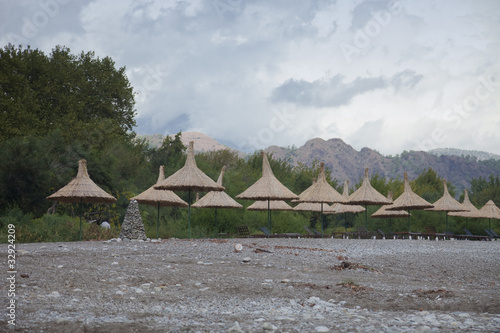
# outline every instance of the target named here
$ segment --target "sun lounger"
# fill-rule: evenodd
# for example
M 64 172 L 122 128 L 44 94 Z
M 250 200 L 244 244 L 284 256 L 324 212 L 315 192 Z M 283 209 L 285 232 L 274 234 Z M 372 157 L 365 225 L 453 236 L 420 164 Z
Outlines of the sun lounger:
M 469 230 L 465 228 L 464 229 L 465 235 L 461 235 L 461 238 L 469 240 L 491 240 L 491 237 L 489 236 L 479 235 L 475 235 Z
M 394 234 L 390 233 L 386 233 L 382 230 L 381 229 L 377 229 L 377 231 L 379 234 L 378 236 L 381 238 L 386 239 L 390 239 L 394 238 Z
M 370 231 L 369 231 L 364 227 L 358 227 L 357 226 L 356 231 L 350 232 L 348 233 L 349 237 L 353 238 L 364 239 L 368 239 L 373 237 L 377 235 L 376 234 Z
M 437 239 L 441 238 L 444 239 L 445 237 L 445 233 L 437 233 L 435 227 L 431 226 L 425 226 L 425 232 L 421 234 L 424 237 L 426 237 L 430 239 Z
M 485 231 L 491 239 L 496 239 L 500 238 L 499 236 L 494 230 L 490 229 L 484 229 Z
M 321 233 L 318 232 L 318 231 L 310 229 L 309 227 L 305 226 L 304 227 L 305 229 L 308 233 L 308 237 L 315 238 L 320 238 L 322 237 Z

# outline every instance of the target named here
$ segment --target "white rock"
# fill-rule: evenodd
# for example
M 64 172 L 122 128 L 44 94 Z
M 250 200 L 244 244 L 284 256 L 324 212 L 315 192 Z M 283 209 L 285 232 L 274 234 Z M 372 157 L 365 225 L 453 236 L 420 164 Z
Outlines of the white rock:
M 54 291 L 47 296 L 52 297 L 53 297 L 57 298 L 61 296 L 57 291 Z
M 246 257 L 242 259 L 242 262 L 247 263 L 245 262 L 250 262 L 251 260 L 251 258 L 250 257 Z
M 109 223 L 107 222 L 102 222 L 100 226 L 101 228 L 106 229 L 110 229 L 111 227 Z
M 268 322 L 264 322 L 262 326 L 263 330 L 268 331 L 274 331 L 278 328 L 277 327 Z
M 324 326 L 317 326 L 316 328 L 315 326 L 315 331 L 318 332 L 329 332 L 329 328 L 328 328 Z
M 115 261 L 116 262 L 112 262 L 111 265 L 118 265 L 119 263 Z
M 243 332 L 240 327 L 239 323 L 236 321 L 233 326 L 232 326 L 228 329 L 228 333 L 243 333 Z
M 241 252 L 243 248 L 242 244 L 237 243 L 237 244 L 234 245 L 234 248 L 236 252 Z

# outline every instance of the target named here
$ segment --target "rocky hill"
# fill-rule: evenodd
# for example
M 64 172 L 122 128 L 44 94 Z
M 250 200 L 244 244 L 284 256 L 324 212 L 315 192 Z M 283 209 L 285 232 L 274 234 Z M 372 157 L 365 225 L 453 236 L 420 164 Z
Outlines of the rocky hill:
M 465 150 L 453 148 L 438 148 L 427 151 L 434 155 L 439 156 L 443 155 L 448 156 L 469 157 L 478 161 L 488 160 L 489 159 L 500 160 L 500 155 L 495 154 L 487 152 L 474 150 Z
M 194 149 L 196 153 L 200 152 L 211 151 L 215 151 L 224 149 L 228 149 L 237 152 L 240 156 L 244 156 L 244 153 L 228 147 L 220 143 L 214 139 L 202 133 L 198 132 L 182 132 L 181 136 L 181 140 L 183 144 L 187 147 L 190 141 L 194 141 Z M 160 134 L 155 134 L 153 135 L 138 135 L 138 139 L 146 139 L 152 147 L 160 147 L 165 139 L 165 136 Z M 173 139 L 175 137 L 175 133 L 169 136 Z
M 457 156 L 447 155 L 436 156 L 422 151 L 407 151 L 395 156 L 384 156 L 369 148 L 364 148 L 358 151 L 338 138 L 327 140 L 317 138 L 308 141 L 302 146 L 298 148 L 286 148 L 275 146 L 268 147 L 265 151 L 273 154 L 273 158 L 287 159 L 293 164 L 300 162 L 309 165 L 315 160 L 321 161 L 332 170 L 332 177 L 341 181 L 348 179 L 351 184 L 357 183 L 363 176 L 365 168 L 370 168 L 370 174 L 377 174 L 385 177 L 402 179 L 404 172 L 408 172 L 410 179 L 417 177 L 421 172 L 430 167 L 436 171 L 438 175 L 445 178 L 455 186 L 458 192 L 470 186 L 470 179 L 481 177 L 488 177 L 492 174 L 499 175 L 497 170 L 475 161 Z

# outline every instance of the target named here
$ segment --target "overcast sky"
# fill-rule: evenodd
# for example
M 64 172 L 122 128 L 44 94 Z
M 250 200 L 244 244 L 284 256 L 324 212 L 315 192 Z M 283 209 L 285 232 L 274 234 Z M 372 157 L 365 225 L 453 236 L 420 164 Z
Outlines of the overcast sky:
M 89 1 L 71 0 L 0 0 L 0 41 L 2 46 L 8 43 L 30 45 L 49 53 L 55 45 L 68 46 L 72 52 L 95 51 L 99 57 L 110 56 L 119 67 L 127 67 L 127 75 L 136 93 L 137 134 L 172 134 L 181 131 L 200 131 L 229 146 L 249 152 L 272 145 L 301 146 L 310 138 L 340 138 L 358 150 L 366 146 L 385 154 L 399 154 L 404 150 L 425 150 L 442 147 L 482 150 L 500 154 L 500 1 L 496 0 L 440 0 L 398 1 L 210 0 L 159 1 L 103 0 Z

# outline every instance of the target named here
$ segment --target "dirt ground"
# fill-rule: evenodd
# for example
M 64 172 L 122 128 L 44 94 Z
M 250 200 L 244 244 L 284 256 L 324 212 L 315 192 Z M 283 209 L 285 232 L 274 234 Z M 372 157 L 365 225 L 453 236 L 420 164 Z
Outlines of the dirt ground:
M 500 314 L 500 242 L 400 240 L 286 239 L 250 239 L 163 240 L 159 242 L 89 242 L 16 244 L 16 331 L 74 332 L 85 331 L 231 331 L 230 325 L 236 321 L 252 332 L 260 317 L 269 322 L 274 309 L 292 308 L 287 315 L 297 319 L 280 325 L 278 331 L 309 331 L 293 306 L 299 307 L 315 297 L 335 303 L 343 309 L 363 309 L 368 319 L 371 315 L 393 317 L 395 313 L 412 313 L 422 311 L 441 313 L 465 313 L 475 318 L 485 314 Z M 8 304 L 7 294 L 9 286 L 4 277 L 0 285 L 2 304 Z M 329 318 L 319 319 L 315 325 L 328 325 Z M 6 317 L 2 316 L 0 323 L 4 329 L 8 328 Z M 2 245 L 3 252 L 7 258 L 7 245 Z M 235 244 L 241 244 L 242 251 L 235 250 Z M 309 318 L 302 309 L 301 318 Z M 7 271 L 6 258 L 2 274 Z

